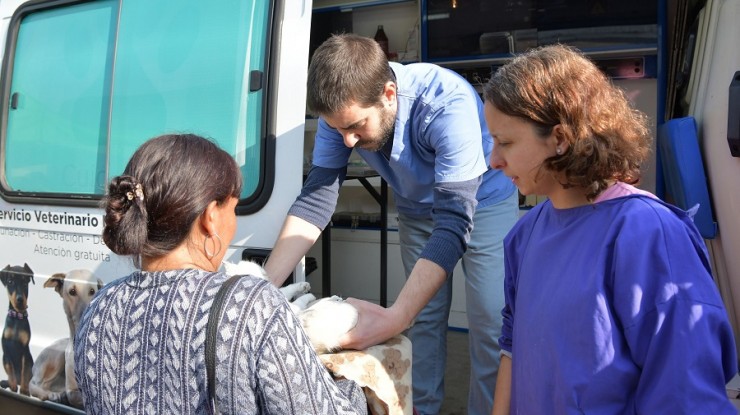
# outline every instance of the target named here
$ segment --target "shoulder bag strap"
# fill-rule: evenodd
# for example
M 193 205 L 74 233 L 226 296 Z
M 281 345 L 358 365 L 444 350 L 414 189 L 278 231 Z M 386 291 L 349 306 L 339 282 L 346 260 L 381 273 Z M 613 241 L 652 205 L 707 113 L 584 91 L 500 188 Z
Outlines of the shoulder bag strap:
M 237 275 L 229 278 L 222 284 L 214 298 L 207 322 L 205 345 L 205 357 L 207 372 L 207 382 L 209 399 L 212 404 L 213 413 L 218 413 L 216 409 L 215 382 L 216 349 L 215 349 L 218 336 L 218 324 L 220 317 L 222 307 L 228 291 L 242 276 Z

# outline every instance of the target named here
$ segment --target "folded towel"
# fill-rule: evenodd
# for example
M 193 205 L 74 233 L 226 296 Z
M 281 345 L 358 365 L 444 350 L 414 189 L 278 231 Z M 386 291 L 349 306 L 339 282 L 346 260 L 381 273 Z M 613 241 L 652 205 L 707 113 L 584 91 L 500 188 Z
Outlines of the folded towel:
M 412 354 L 411 341 L 403 335 L 397 335 L 384 343 L 370 347 L 362 351 L 348 350 L 335 353 L 319 355 L 325 366 L 334 376 L 349 379 L 360 385 L 365 393 L 371 415 L 412 415 L 413 411 L 411 371 Z

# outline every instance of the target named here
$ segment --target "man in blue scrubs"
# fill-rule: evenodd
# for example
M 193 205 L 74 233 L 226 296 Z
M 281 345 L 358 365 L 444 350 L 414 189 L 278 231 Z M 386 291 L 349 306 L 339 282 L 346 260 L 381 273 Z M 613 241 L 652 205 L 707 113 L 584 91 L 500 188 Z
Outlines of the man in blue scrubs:
M 484 119 L 482 100 L 472 86 L 453 71 L 425 63 L 405 65 L 389 63 L 375 40 L 350 34 L 333 36 L 317 49 L 310 63 L 308 81 L 308 108 L 320 117 L 314 145 L 313 164 L 299 196 L 289 212 L 276 245 L 265 267 L 274 283 L 280 285 L 314 243 L 331 218 L 350 155 L 353 149 L 386 180 L 392 189 L 399 216 L 399 239 L 407 281 L 394 304 L 389 309 L 355 299 L 348 300 L 361 312 L 358 324 L 344 339 L 344 347 L 361 349 L 384 341 L 408 328 L 413 347 L 413 384 L 414 406 L 422 414 L 437 414 L 444 398 L 447 324 L 452 296 L 452 271 L 460 258 L 465 275 L 471 366 L 468 414 L 490 415 L 499 361 L 503 300 L 503 238 L 518 218 L 518 200 L 514 185 L 498 171 L 489 168 L 487 161 L 494 146 Z

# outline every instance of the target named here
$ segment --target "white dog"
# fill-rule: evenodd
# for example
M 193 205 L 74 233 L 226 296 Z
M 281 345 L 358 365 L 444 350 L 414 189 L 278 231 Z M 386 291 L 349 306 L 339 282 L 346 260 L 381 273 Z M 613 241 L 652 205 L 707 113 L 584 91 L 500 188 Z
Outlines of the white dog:
M 356 326 L 358 319 L 358 313 L 355 307 L 344 301 L 341 297 L 333 296 L 317 300 L 314 295 L 310 294 L 310 284 L 306 282 L 297 282 L 279 289 L 290 303 L 291 307 L 298 317 L 314 348 L 318 354 L 342 350 L 338 343 L 340 337 Z M 254 262 L 242 261 L 236 264 L 224 261 L 225 272 L 229 275 L 252 275 L 269 280 L 263 268 Z
M 80 269 L 71 271 L 66 274 L 62 273 L 54 274 L 44 283 L 44 287 L 52 287 L 62 298 L 62 305 L 69 325 L 70 337 L 58 340 L 43 350 L 36 359 L 32 368 L 32 377 L 29 387 L 31 395 L 43 400 L 48 400 L 70 405 L 79 408 L 83 407 L 82 396 L 78 388 L 74 372 L 74 337 L 84 311 L 97 291 L 103 286 L 103 282 L 99 279 L 89 270 Z

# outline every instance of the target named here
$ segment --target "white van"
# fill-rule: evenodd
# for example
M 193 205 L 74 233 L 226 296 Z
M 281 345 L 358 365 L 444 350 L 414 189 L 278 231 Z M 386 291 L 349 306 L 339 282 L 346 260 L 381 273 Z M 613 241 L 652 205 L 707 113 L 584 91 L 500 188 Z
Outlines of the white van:
M 306 71 L 308 59 L 311 1 L 220 0 L 216 3 L 197 0 L 43 0 L 39 1 L 3 0 L 0 4 L 0 44 L 3 48 L 0 165 L 0 258 L 3 280 L 1 299 L 17 305 L 17 311 L 6 319 L 3 338 L 4 387 L 12 380 L 7 370 L 18 371 L 15 389 L 27 391 L 31 365 L 24 356 L 28 350 L 35 359 L 46 346 L 71 335 L 61 296 L 53 288 L 43 288 L 50 276 L 79 269 L 91 271 L 104 282 L 129 274 L 133 268 L 130 259 L 117 257 L 101 242 L 102 211 L 98 206 L 109 179 L 120 173 L 135 149 L 146 139 L 168 132 L 190 132 L 209 137 L 236 158 L 243 173 L 244 187 L 238 209 L 238 229 L 226 259 L 237 261 L 245 248 L 266 249 L 272 247 L 288 208 L 298 193 L 302 182 Z M 2 388 L 0 412 L 7 413 L 3 397 L 21 395 Z M 44 407 L 66 410 L 59 405 L 44 403 Z M 37 405 L 39 400 L 28 398 L 22 402 Z
M 209 137 L 234 156 L 243 171 L 244 187 L 239 205 L 237 233 L 225 259 L 237 262 L 246 253 L 266 254 L 273 245 L 288 208 L 300 191 L 304 165 L 305 82 L 310 45 L 312 6 L 311 0 L 0 0 L 0 49 L 3 55 L 0 82 L 0 234 L 0 300 L 7 299 L 10 305 L 3 331 L 3 371 L 0 375 L 0 413 L 56 412 L 81 414 L 71 407 L 24 396 L 32 363 L 48 345 L 71 335 L 63 302 L 53 287 L 44 287 L 53 275 L 86 269 L 106 283 L 133 271 L 131 260 L 113 255 L 101 241 L 102 211 L 98 206 L 109 179 L 120 173 L 133 151 L 146 139 L 168 132 L 190 132 Z M 740 82 L 740 24 L 740 0 L 708 0 L 702 3 L 657 1 L 664 36 L 659 43 L 657 76 L 644 84 L 650 98 L 657 125 L 668 119 L 694 116 L 712 205 L 710 217 L 717 230 L 708 241 L 717 282 L 737 334 L 740 310 L 733 298 L 740 298 L 740 158 L 735 154 L 740 147 L 740 102 L 731 101 L 731 82 Z M 429 6 L 427 0 L 317 0 L 323 4 L 413 3 L 412 9 Z M 660 166 L 651 162 L 646 187 L 652 191 L 663 187 Z M 299 281 L 306 276 L 302 263 L 293 273 Z M 626 50 L 616 55 L 645 54 L 643 50 Z M 740 392 L 730 385 L 727 393 L 734 399 Z M 365 23 L 368 31 L 371 37 L 377 25 Z M 493 67 L 506 59 L 496 58 Z

